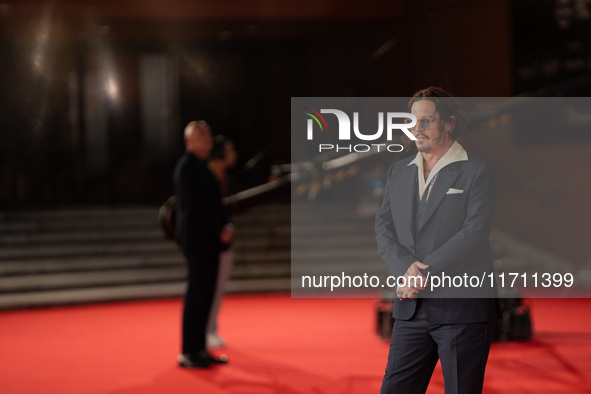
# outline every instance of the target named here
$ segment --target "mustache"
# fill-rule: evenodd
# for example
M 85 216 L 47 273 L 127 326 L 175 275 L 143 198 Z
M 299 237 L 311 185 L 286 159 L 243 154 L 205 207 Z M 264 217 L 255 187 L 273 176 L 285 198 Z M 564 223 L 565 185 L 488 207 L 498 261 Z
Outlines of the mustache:
M 422 137 L 426 139 L 431 139 L 424 133 L 419 132 L 419 133 L 416 134 L 415 137 Z

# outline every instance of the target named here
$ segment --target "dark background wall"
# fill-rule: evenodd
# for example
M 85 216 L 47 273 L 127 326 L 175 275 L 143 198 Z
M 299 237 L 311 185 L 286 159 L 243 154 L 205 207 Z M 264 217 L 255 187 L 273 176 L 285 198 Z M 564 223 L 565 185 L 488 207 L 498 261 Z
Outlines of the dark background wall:
M 267 181 L 270 165 L 289 162 L 289 101 L 291 96 L 408 96 L 418 87 L 433 84 L 442 85 L 460 95 L 511 95 L 510 68 L 509 11 L 508 2 L 482 2 L 475 6 L 464 2 L 397 2 L 301 1 L 293 2 L 250 1 L 248 7 L 242 2 L 179 1 L 163 5 L 158 2 L 73 2 L 6 4 L 0 11 L 1 24 L 0 43 L 2 146 L 0 169 L 0 203 L 13 207 L 56 205 L 60 204 L 158 202 L 171 193 L 170 176 L 174 163 L 182 151 L 182 127 L 193 119 L 206 119 L 216 132 L 234 138 L 241 157 L 237 171 L 246 187 Z M 490 48 L 495 47 L 496 56 L 488 58 Z M 496 22 L 487 22 L 490 14 L 494 15 Z M 499 34 L 488 34 L 493 27 Z
M 267 181 L 270 165 L 290 162 L 290 98 L 294 96 L 407 96 L 427 85 L 439 85 L 459 96 L 510 96 L 520 94 L 588 96 L 591 52 L 588 41 L 591 15 L 587 2 L 504 0 L 343 1 L 339 0 L 254 1 L 86 1 L 65 0 L 54 2 L 4 2 L 0 8 L 0 202 L 2 210 L 70 205 L 159 203 L 172 193 L 170 178 L 175 161 L 183 151 L 182 129 L 189 120 L 206 119 L 215 132 L 232 137 L 241 156 L 236 171 L 241 183 L 247 187 Z M 586 239 L 588 231 L 583 220 L 591 218 L 591 213 L 579 199 L 591 192 L 579 174 L 558 175 L 554 167 L 539 164 L 556 161 L 564 164 L 575 149 L 580 167 L 589 168 L 583 158 L 591 154 L 588 138 L 557 145 L 551 140 L 535 145 L 519 142 L 519 132 L 510 126 L 467 135 L 466 147 L 494 161 L 501 168 L 523 167 L 526 176 L 570 191 L 553 200 L 516 186 L 500 173 L 497 224 L 569 258 L 581 261 L 591 255 Z M 568 210 L 574 203 L 582 205 L 578 211 Z M 577 184 L 581 193 L 570 192 Z

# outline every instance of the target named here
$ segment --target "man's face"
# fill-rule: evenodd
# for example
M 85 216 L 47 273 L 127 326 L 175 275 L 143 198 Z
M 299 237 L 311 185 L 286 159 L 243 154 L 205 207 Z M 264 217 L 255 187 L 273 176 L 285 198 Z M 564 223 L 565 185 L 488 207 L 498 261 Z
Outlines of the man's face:
M 193 129 L 189 137 L 188 142 L 189 146 L 189 150 L 198 157 L 203 160 L 207 158 L 212 148 L 213 144 L 211 132 L 207 125 L 203 125 L 197 124 Z
M 413 135 L 418 139 L 415 143 L 419 152 L 429 152 L 447 144 L 449 136 L 444 131 L 444 125 L 439 114 L 436 109 L 436 104 L 428 100 L 420 100 L 412 104 L 411 113 L 417 117 L 417 125 L 412 131 Z

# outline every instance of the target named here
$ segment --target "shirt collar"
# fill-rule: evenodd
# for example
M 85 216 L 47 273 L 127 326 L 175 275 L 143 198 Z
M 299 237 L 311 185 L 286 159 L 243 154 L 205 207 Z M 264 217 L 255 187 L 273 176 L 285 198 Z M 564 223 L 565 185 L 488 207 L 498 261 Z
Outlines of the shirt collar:
M 442 168 L 455 162 L 464 161 L 468 160 L 468 155 L 464 148 L 455 140 L 448 150 L 439 160 L 434 166 L 427 179 L 424 179 L 423 172 L 423 160 L 421 152 L 418 152 L 416 156 L 407 166 L 414 164 L 418 167 L 419 193 L 421 199 L 429 184 Z
M 452 163 L 460 161 L 464 161 L 468 160 L 468 155 L 464 148 L 456 141 L 454 142 L 445 154 L 439 160 L 434 167 L 432 172 L 436 169 L 438 170 Z M 421 170 L 423 167 L 423 160 L 421 152 L 418 152 L 414 159 L 407 165 L 409 166 L 415 163 Z

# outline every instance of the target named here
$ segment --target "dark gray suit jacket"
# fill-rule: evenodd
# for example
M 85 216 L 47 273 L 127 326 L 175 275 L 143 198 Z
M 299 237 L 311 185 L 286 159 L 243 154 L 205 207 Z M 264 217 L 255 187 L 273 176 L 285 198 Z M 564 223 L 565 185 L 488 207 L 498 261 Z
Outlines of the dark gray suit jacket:
M 483 159 L 468 153 L 468 160 L 451 163 L 440 170 L 431 191 L 427 209 L 415 229 L 415 215 L 417 175 L 417 165 L 408 165 L 415 157 L 407 158 L 394 164 L 389 171 L 382 205 L 376 217 L 375 227 L 379 253 L 387 265 L 391 274 L 396 277 L 402 276 L 413 262 L 419 261 L 431 267 L 423 273 L 433 275 L 477 275 L 480 279 L 484 272 L 491 273 L 492 269 L 488 240 L 492 224 L 495 201 L 494 174 L 492 164 Z M 432 293 L 428 288 L 419 293 L 429 322 L 441 324 L 487 322 L 497 320 L 499 316 L 498 300 L 494 298 L 497 290 L 491 287 L 488 277 L 481 293 L 469 293 L 470 297 L 485 295 L 492 298 L 443 298 L 455 293 L 440 289 Z M 394 298 L 394 319 L 410 320 L 416 311 L 417 300 Z M 462 193 L 447 194 L 450 188 L 463 190 Z

